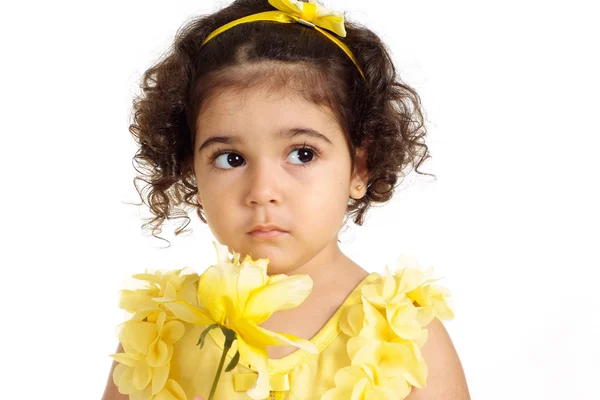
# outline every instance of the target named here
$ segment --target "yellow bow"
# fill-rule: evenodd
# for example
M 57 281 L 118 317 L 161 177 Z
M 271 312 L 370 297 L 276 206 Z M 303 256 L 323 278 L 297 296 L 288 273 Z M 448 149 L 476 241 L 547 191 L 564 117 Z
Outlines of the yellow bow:
M 255 384 L 257 380 L 258 374 L 253 372 L 247 373 L 237 373 L 233 375 L 234 389 L 237 392 L 245 392 L 251 389 Z M 289 378 L 288 374 L 274 374 L 269 377 L 271 389 L 273 391 L 286 391 L 290 390 L 290 385 Z
M 344 25 L 344 16 L 340 14 L 314 3 L 307 3 L 297 0 L 269 0 L 269 3 L 274 7 L 282 11 L 296 16 L 302 20 L 335 33 L 341 37 L 345 37 L 346 33 Z
M 319 5 L 312 3 L 306 3 L 296 0 L 268 0 L 271 5 L 281 11 L 270 11 L 253 14 L 232 21 L 212 31 L 206 38 L 202 44 L 202 47 L 209 41 L 218 35 L 231 28 L 239 24 L 257 21 L 272 21 L 284 23 L 299 23 L 311 27 L 320 32 L 331 40 L 342 49 L 353 62 L 359 71 L 362 77 L 365 78 L 363 71 L 351 50 L 341 41 L 329 32 L 330 31 L 342 37 L 346 36 L 343 15 L 337 13 Z

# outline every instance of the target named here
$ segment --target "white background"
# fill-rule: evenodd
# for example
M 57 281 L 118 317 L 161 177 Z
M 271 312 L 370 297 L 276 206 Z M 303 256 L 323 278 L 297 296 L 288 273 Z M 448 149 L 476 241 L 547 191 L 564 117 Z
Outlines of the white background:
M 367 24 L 388 43 L 402 79 L 419 91 L 427 114 L 428 142 L 433 157 L 422 168 L 438 178 L 411 175 L 389 205 L 371 210 L 366 224 L 344 235 L 344 250 L 368 270 L 379 270 L 403 252 L 416 256 L 423 266 L 432 266 L 453 294 L 456 319 L 446 323 L 462 361 L 473 399 L 599 399 L 600 354 L 599 243 L 598 178 L 600 162 L 598 10 L 594 1 L 386 1 L 328 0 L 327 7 L 350 12 L 348 18 Z M 192 214 L 191 234 L 177 238 L 172 234 L 179 222 L 164 225 L 163 235 L 172 245 L 142 234 L 140 227 L 148 211 L 123 203 L 140 201 L 131 182 L 135 174 L 131 161 L 136 149 L 128 130 L 130 105 L 143 71 L 167 49 L 180 25 L 195 15 L 215 11 L 227 1 L 26 1 L 3 4 L 0 19 L 1 71 L 0 111 L 3 230 L 1 255 L 2 279 L 2 399 L 100 399 L 117 343 L 115 328 L 125 315 L 118 307 L 118 291 L 129 283 L 128 277 L 147 268 L 176 269 L 187 265 L 200 271 L 215 259 L 208 228 Z

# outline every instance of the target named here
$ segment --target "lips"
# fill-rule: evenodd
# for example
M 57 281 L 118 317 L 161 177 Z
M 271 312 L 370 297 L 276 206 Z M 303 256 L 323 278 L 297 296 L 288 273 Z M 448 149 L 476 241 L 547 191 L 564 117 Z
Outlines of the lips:
M 249 233 L 252 237 L 259 238 L 273 238 L 281 236 L 287 233 L 288 232 L 276 230 L 263 231 L 259 230 L 256 230 Z
M 271 231 L 276 231 L 287 232 L 286 230 L 274 224 L 259 224 L 261 225 L 256 225 L 252 228 L 250 229 L 249 233 L 255 232 L 258 231 L 266 232 Z
M 250 235 L 257 238 L 271 238 L 280 236 L 286 234 L 287 232 L 286 230 L 274 224 L 264 224 L 260 225 L 256 225 L 247 233 Z

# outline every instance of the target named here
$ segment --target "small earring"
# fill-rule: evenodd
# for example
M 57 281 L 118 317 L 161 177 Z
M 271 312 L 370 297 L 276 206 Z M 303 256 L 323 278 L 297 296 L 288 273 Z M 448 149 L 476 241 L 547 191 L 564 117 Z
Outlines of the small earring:
M 361 190 L 362 188 L 362 184 L 361 186 L 360 184 L 356 186 L 356 188 L 357 190 Z

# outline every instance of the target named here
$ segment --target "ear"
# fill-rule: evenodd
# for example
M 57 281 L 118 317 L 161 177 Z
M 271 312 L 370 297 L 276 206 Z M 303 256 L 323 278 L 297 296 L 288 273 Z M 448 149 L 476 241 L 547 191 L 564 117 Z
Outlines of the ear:
M 368 181 L 368 169 L 367 165 L 368 153 L 365 145 L 356 149 L 355 167 L 351 177 L 350 184 L 350 193 L 352 198 L 359 199 L 363 197 L 366 192 Z

